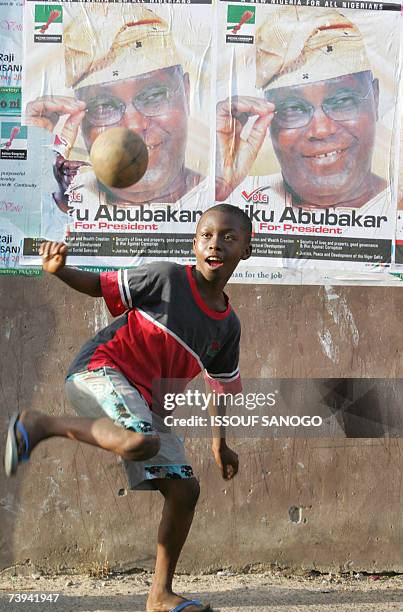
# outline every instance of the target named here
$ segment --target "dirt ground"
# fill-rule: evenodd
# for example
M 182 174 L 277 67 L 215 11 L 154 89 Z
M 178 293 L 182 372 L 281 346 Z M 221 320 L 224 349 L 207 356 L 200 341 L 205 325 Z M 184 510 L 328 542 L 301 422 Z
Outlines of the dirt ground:
M 356 612 L 380 612 L 403 611 L 403 576 L 383 576 L 361 574 L 337 575 L 321 575 L 315 572 L 288 575 L 288 571 L 278 571 L 255 573 L 235 573 L 230 570 L 222 570 L 210 575 L 186 575 L 178 576 L 175 583 L 176 592 L 191 597 L 196 597 L 205 602 L 209 602 L 215 611 L 232 612 L 247 612 L 267 610 L 271 612 L 343 612 L 349 610 Z M 0 573 L 0 610 L 10 612 L 24 611 L 91 612 L 144 612 L 146 597 L 151 581 L 151 575 L 143 571 L 127 574 L 112 574 L 98 567 L 91 575 L 70 575 L 45 576 L 38 573 L 14 576 L 10 570 Z M 35 594 L 54 594 L 59 593 L 57 602 L 35 602 Z M 31 595 L 31 601 L 16 601 L 18 593 Z M 9 602 L 13 594 L 15 602 Z

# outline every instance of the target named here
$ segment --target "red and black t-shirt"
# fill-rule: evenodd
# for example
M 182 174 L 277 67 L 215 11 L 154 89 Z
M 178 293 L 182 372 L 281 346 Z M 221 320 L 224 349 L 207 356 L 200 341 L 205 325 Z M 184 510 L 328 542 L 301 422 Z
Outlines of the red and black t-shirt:
M 207 381 L 214 391 L 226 393 L 236 393 L 242 390 L 238 366 L 239 357 L 240 323 L 227 298 L 227 309 L 223 312 L 212 311 L 201 298 L 192 274 L 192 267 L 163 262 L 159 262 L 130 269 L 101 273 L 102 293 L 109 310 L 113 316 L 123 315 L 85 344 L 70 367 L 68 375 L 107 366 L 117 369 L 137 388 L 151 406 L 153 380 L 170 379 L 192 379 L 203 371 Z

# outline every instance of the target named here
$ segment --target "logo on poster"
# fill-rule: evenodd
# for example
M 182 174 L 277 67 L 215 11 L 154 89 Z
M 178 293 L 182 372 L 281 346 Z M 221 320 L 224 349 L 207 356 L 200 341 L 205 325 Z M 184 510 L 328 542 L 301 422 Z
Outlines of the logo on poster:
M 260 187 L 256 189 L 249 193 L 246 191 L 244 189 L 241 193 L 242 198 L 247 202 L 260 203 L 268 203 L 269 199 L 268 195 L 262 192 L 270 188 L 266 186 L 264 187 Z
M 63 16 L 62 7 L 59 5 L 35 5 L 35 27 L 34 42 L 49 43 L 62 43 L 63 22 Z
M 6 159 L 11 160 L 27 160 L 27 132 L 28 128 L 25 126 L 21 126 L 20 122 L 2 122 L 0 128 L 0 159 L 2 160 Z
M 255 26 L 255 15 L 256 7 L 247 7 L 243 6 L 229 5 L 227 9 L 227 14 L 226 43 L 240 43 L 253 44 L 254 40 Z

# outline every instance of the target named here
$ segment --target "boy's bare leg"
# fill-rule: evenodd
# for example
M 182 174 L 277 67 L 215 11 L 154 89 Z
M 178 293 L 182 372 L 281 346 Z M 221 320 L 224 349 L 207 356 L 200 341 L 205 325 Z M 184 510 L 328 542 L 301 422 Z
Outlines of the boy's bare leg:
M 145 435 L 128 430 L 114 424 L 112 420 L 107 417 L 96 419 L 77 417 L 53 417 L 37 411 L 23 411 L 20 416 L 19 420 L 27 431 L 29 443 L 29 453 L 41 441 L 50 437 L 59 436 L 83 442 L 111 451 L 125 459 L 135 461 L 142 461 L 148 459 L 157 454 L 159 447 L 159 440 L 157 435 Z M 20 456 L 24 451 L 24 442 L 19 432 L 17 431 L 18 448 Z
M 174 479 L 170 480 L 158 479 L 154 481 L 158 489 L 163 495 L 165 499 L 158 535 L 157 555 L 154 578 L 147 602 L 147 612 L 166 612 L 187 599 L 176 594 L 172 590 L 172 583 L 177 563 L 191 526 L 200 490 L 198 482 L 194 477 L 189 479 Z M 209 606 L 198 607 L 193 605 L 185 608 L 184 612 L 199 612 L 203 610 L 210 610 Z

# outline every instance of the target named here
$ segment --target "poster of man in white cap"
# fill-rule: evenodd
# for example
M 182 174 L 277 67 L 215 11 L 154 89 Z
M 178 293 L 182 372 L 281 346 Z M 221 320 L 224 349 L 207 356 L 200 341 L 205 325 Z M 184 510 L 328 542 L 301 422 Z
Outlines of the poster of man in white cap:
M 217 90 L 216 201 L 229 201 L 248 211 L 254 223 L 256 250 L 249 266 L 269 265 L 321 270 L 356 271 L 378 270 L 390 266 L 395 229 L 397 201 L 396 181 L 398 156 L 398 94 L 399 90 L 400 4 L 356 3 L 343 2 L 343 8 L 330 8 L 330 3 L 320 0 L 314 7 L 291 1 L 289 5 L 240 3 L 236 1 L 219 3 Z
M 77 265 L 117 266 L 138 264 L 153 258 L 188 260 L 191 255 L 191 236 L 199 215 L 211 205 L 214 196 L 212 184 L 208 179 L 210 160 L 210 111 L 210 49 L 212 14 L 211 1 L 175 5 L 118 3 L 37 2 L 29 0 L 26 4 L 24 33 L 26 73 L 23 89 L 24 119 L 27 125 L 39 126 L 48 133 L 48 146 L 44 148 L 42 159 L 42 237 L 57 240 L 69 239 L 72 258 Z M 132 130 L 141 136 L 147 146 L 148 164 L 146 173 L 138 182 L 124 189 L 101 184 L 90 166 L 89 151 L 97 136 L 110 128 L 118 126 Z M 26 254 L 34 253 L 37 244 L 26 241 Z

